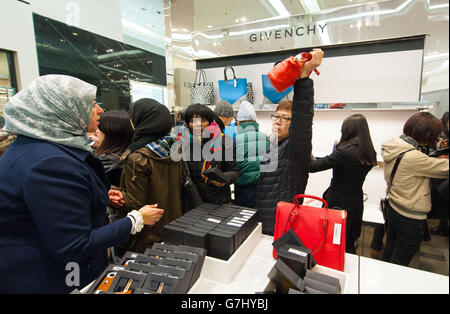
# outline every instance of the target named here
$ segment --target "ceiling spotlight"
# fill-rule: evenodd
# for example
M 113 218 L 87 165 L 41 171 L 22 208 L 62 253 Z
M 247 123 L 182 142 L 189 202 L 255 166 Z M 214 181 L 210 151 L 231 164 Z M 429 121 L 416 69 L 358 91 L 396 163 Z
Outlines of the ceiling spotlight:
M 213 28 L 213 26 L 211 25 L 206 26 L 209 28 Z
M 78 36 L 78 33 L 74 32 L 73 31 L 72 35 L 77 36 Z

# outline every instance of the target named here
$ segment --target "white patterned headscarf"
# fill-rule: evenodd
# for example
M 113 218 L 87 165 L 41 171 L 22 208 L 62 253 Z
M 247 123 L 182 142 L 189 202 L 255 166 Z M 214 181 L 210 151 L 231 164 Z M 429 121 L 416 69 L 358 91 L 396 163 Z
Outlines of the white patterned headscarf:
M 29 87 L 16 94 L 4 107 L 5 119 L 4 132 L 23 135 L 85 150 L 91 152 L 92 150 L 88 143 L 88 131 L 96 90 L 95 86 L 73 77 L 62 75 L 46 75 L 38 78 L 31 83 Z

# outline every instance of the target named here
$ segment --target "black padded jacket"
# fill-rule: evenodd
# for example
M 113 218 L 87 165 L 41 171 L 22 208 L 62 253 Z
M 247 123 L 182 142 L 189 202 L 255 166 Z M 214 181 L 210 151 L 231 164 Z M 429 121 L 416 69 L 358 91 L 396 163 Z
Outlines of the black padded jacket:
M 295 195 L 304 193 L 306 187 L 309 174 L 309 164 L 311 160 L 311 154 L 312 146 L 311 142 L 312 136 L 312 125 L 314 113 L 314 86 L 313 81 L 309 78 L 297 80 L 294 86 L 294 94 L 292 110 L 292 118 L 289 130 L 289 137 L 278 144 L 278 148 L 271 146 L 271 150 L 266 154 L 261 163 L 261 173 L 257 184 L 256 203 L 259 219 L 262 223 L 263 233 L 273 235 L 275 222 L 276 208 L 278 201 L 292 202 Z

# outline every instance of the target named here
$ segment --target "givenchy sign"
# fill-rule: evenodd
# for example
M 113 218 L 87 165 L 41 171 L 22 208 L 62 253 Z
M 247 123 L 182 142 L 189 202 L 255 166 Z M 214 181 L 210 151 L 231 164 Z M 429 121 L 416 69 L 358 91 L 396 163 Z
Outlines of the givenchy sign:
M 322 34 L 326 28 L 327 24 L 326 23 L 323 25 L 317 24 L 311 25 L 299 26 L 288 28 L 267 31 L 256 33 L 252 33 L 249 38 L 250 42 L 254 42 L 266 40 L 273 40 L 290 38 L 294 37 L 298 37 L 314 35 L 318 33 Z

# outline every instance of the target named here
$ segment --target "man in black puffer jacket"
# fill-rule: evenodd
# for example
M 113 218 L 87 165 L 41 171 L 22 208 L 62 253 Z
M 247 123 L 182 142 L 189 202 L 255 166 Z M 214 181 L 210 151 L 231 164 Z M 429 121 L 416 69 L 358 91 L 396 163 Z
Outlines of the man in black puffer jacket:
M 272 129 L 275 139 L 271 139 L 274 144 L 261 162 L 261 173 L 257 184 L 256 207 L 259 211 L 259 220 L 263 225 L 263 233 L 273 235 L 277 203 L 281 201 L 292 202 L 295 195 L 304 193 L 309 175 L 309 165 L 311 158 L 312 123 L 314 114 L 314 85 L 309 76 L 312 70 L 321 64 L 323 53 L 320 49 L 314 49 L 312 53 L 313 57 L 310 61 L 306 62 L 299 78 L 294 85 L 294 94 L 293 101 L 284 101 L 279 104 L 273 119 Z

